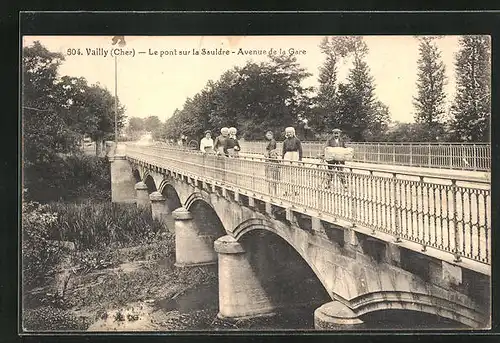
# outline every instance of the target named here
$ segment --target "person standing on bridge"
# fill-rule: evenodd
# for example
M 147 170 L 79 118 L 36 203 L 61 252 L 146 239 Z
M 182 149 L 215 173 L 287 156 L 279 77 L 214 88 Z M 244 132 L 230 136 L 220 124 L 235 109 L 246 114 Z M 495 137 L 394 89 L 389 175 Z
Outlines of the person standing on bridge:
M 221 135 L 219 135 L 216 139 L 214 143 L 214 150 L 216 151 L 217 155 L 222 155 L 228 156 L 227 146 L 228 140 L 229 130 L 226 126 L 221 129 Z
M 210 153 L 214 151 L 214 142 L 212 138 L 211 137 L 211 133 L 208 129 L 206 132 L 205 130 L 205 137 L 201 139 L 200 144 L 200 150 L 205 153 Z
M 229 129 L 229 137 L 227 141 L 227 147 L 228 155 L 231 157 L 237 157 L 239 156 L 239 152 L 241 149 L 238 140 L 236 136 L 237 132 L 237 128 L 232 127 L 230 128 Z
M 279 162 L 278 158 L 279 154 L 277 150 L 277 144 L 272 131 L 267 131 L 265 136 L 268 142 L 264 156 L 271 164 L 266 165 L 266 177 L 269 183 L 269 193 L 273 196 L 277 194 L 277 190 L 279 175 L 279 166 L 276 164 Z
M 300 140 L 296 137 L 295 133 L 295 129 L 292 127 L 287 127 L 285 130 L 285 139 L 283 143 L 282 156 L 283 160 L 296 161 L 302 161 L 302 146 Z
M 300 140 L 296 136 L 294 127 L 287 127 L 285 130 L 285 135 L 286 139 L 283 141 L 282 156 L 283 160 L 294 161 L 302 161 L 302 146 Z M 285 191 L 283 195 L 298 195 L 298 190 L 293 184 L 298 180 L 297 169 L 292 166 L 286 166 L 280 171 L 281 177 L 286 183 L 285 187 Z
M 265 136 L 268 141 L 268 143 L 266 147 L 265 158 L 267 158 L 273 160 L 277 160 L 278 158 L 277 144 L 275 138 L 274 140 L 274 135 L 272 131 L 267 131 Z

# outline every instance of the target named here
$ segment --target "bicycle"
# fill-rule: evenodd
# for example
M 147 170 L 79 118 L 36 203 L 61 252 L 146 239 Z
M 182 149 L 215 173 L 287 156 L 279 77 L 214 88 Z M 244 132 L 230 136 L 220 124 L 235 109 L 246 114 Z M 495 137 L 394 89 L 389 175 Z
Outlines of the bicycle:
M 332 189 L 337 188 L 336 186 L 339 182 L 342 184 L 344 192 L 348 190 L 348 184 L 346 178 L 345 173 L 343 169 L 345 168 L 344 164 L 339 163 L 333 164 L 328 163 L 325 159 L 323 154 L 319 154 L 317 157 L 320 162 L 318 166 L 323 169 L 327 169 L 329 171 L 323 179 L 320 184 L 320 188 L 328 189 Z

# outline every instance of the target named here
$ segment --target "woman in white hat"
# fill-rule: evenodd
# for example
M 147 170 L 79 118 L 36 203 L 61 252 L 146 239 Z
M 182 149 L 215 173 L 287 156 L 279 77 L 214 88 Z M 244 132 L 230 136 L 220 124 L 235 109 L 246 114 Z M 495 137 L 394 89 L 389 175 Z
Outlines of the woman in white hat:
M 232 127 L 228 129 L 229 135 L 229 137 L 227 141 L 227 147 L 228 155 L 231 157 L 238 157 L 239 155 L 238 153 L 241 149 L 237 138 L 236 136 L 237 132 L 237 128 Z
M 214 143 L 214 150 L 216 151 L 217 155 L 221 155 L 223 154 L 228 157 L 227 147 L 229 131 L 228 127 L 224 127 L 220 130 L 221 134 L 216 139 Z
M 282 157 L 284 160 L 297 161 L 302 161 L 302 148 L 300 140 L 295 136 L 295 129 L 292 127 L 287 127 L 285 130 L 285 136 L 286 138 L 283 143 Z
M 283 160 L 294 161 L 302 161 L 302 148 L 300 140 L 295 136 L 295 129 L 292 127 L 287 127 L 285 130 L 285 135 L 286 139 L 283 141 L 283 145 L 282 156 Z M 295 196 L 299 194 L 297 188 L 293 184 L 298 180 L 296 168 L 292 167 L 287 167 L 282 170 L 283 173 L 281 179 L 285 179 L 286 184 L 282 185 L 284 188 L 284 196 Z

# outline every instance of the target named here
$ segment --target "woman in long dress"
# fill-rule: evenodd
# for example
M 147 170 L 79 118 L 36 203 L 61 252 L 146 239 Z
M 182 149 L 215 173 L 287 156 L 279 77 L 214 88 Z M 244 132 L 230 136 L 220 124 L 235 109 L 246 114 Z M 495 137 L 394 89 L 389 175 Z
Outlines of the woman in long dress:
M 287 196 L 294 195 L 298 195 L 298 188 L 293 184 L 296 184 L 298 179 L 298 172 L 296 165 L 293 161 L 302 161 L 302 146 L 300 140 L 296 137 L 295 133 L 295 129 L 292 127 L 287 127 L 285 130 L 285 139 L 283 143 L 282 155 L 283 161 L 289 161 L 292 163 L 286 164 L 281 172 L 283 173 L 282 181 L 284 181 L 284 187 L 285 191 L 283 195 Z
M 228 155 L 231 157 L 237 157 L 239 156 L 239 152 L 241 149 L 238 140 L 236 136 L 237 132 L 237 128 L 232 127 L 230 128 L 229 129 L 229 137 L 227 141 L 227 147 Z

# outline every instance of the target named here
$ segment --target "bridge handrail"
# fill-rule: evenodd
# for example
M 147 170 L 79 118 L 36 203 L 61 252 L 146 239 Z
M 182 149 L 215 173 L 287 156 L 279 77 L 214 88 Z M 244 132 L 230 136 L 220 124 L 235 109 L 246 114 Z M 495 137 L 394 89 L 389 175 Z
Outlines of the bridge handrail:
M 354 162 L 377 163 L 389 163 L 395 165 L 448 169 L 453 169 L 479 171 L 490 171 L 491 167 L 491 144 L 485 143 L 394 143 L 382 142 L 378 143 L 358 142 L 350 142 L 345 145 L 354 148 Z M 247 152 L 264 153 L 266 142 L 262 141 L 239 141 L 243 152 Z M 302 142 L 304 157 L 310 157 L 315 156 L 322 152 L 323 142 L 318 141 L 314 142 Z M 278 149 L 282 147 L 282 142 L 278 142 Z
M 179 149 L 154 146 L 128 145 L 126 153 L 128 159 L 181 173 L 200 180 L 214 181 L 233 190 L 240 189 L 264 196 L 279 202 L 291 204 L 296 208 L 327 215 L 370 230 L 391 235 L 398 242 L 405 240 L 419 244 L 425 249 L 431 247 L 454 255 L 457 262 L 464 258 L 490 265 L 491 215 L 491 192 L 489 187 L 483 188 L 471 185 L 458 185 L 455 179 L 448 185 L 391 177 L 359 174 L 311 167 L 294 163 L 275 163 L 261 159 L 228 158 L 185 149 L 181 155 Z
M 377 168 L 372 166 L 356 166 L 348 165 L 343 168 L 352 171 L 364 171 L 372 174 L 373 172 L 403 176 L 408 176 L 418 178 L 424 177 L 430 179 L 441 180 L 445 179 L 441 176 L 434 173 L 428 173 L 421 171 L 409 171 L 389 170 L 381 168 Z M 471 182 L 479 184 L 490 185 L 491 183 L 490 178 L 483 178 L 475 176 L 461 175 L 455 175 L 445 178 L 448 180 L 453 181 L 452 180 L 460 182 Z M 294 162 L 283 160 L 279 158 L 276 160 L 280 163 L 286 163 L 291 165 L 314 168 L 325 168 L 327 165 L 319 160 L 314 162 L 312 161 L 294 161 Z M 198 150 L 194 150 L 186 147 L 171 145 L 151 144 L 153 145 L 138 145 L 142 147 L 148 146 L 163 149 L 170 149 L 180 151 L 187 151 L 204 156 L 205 153 Z M 240 154 L 240 158 L 249 159 L 255 161 L 268 162 L 272 160 L 256 153 L 253 157 L 250 152 L 247 154 Z M 125 143 L 134 147 L 135 143 Z

